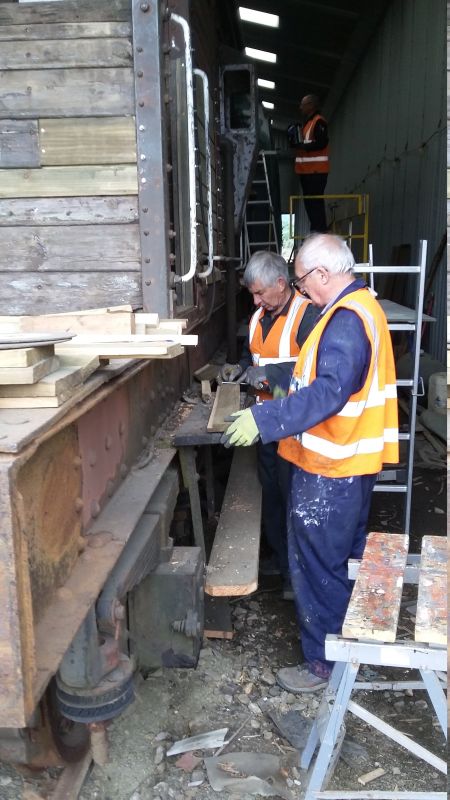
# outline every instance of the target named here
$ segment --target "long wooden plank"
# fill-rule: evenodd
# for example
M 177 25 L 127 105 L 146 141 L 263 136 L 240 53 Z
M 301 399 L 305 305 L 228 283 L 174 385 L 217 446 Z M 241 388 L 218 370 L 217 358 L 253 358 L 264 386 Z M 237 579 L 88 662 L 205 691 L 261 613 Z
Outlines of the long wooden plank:
M 22 273 L 2 274 L 2 289 L 0 295 L 0 312 L 11 314 L 32 314 L 70 311 L 74 307 L 81 308 L 85 306 L 98 307 L 110 304 L 119 304 L 129 303 L 136 307 L 142 306 L 141 274 L 136 271 L 83 273 L 79 271 L 74 272 Z
M 8 96 L 8 102 L 0 104 L 0 118 L 10 118 L 78 116 L 83 117 L 132 115 L 134 111 L 134 83 L 132 70 L 126 66 L 116 68 L 82 68 L 65 70 L 61 69 L 0 71 L 0 79 L 3 97 Z
M 0 315 L 0 330 L 7 332 L 24 332 L 41 333 L 52 332 L 82 334 L 113 334 L 118 338 L 132 335 L 134 328 L 134 314 L 128 311 L 110 313 L 106 311 L 102 313 L 82 313 L 54 314 L 34 316 L 16 316 Z M 2 356 L 0 351 L 0 365 Z
M 50 165 L 124 164 L 136 162 L 136 135 L 134 118 L 128 117 L 101 117 L 92 119 L 78 118 L 54 119 L 41 119 L 39 125 L 39 136 L 41 147 L 41 162 L 43 166 Z
M 93 343 L 89 344 L 67 344 L 56 345 L 56 352 L 63 354 L 70 354 L 82 357 L 92 355 L 96 355 L 102 359 L 121 359 L 125 358 L 142 359 L 174 358 L 180 356 L 184 351 L 183 346 L 179 344 L 161 343 L 144 343 L 140 344 L 118 343 Z
M 35 226 L 62 225 L 70 225 L 97 224 L 118 224 L 138 221 L 137 197 L 133 196 L 118 196 L 98 196 L 51 198 L 16 198 L 0 199 L 0 226 L 29 225 Z
M 29 170 L 21 169 L 0 169 L 0 197 L 27 197 L 38 196 L 45 197 L 97 195 L 132 194 L 137 194 L 137 174 L 135 165 L 121 165 L 113 166 L 99 165 L 81 166 L 52 166 Z
M 92 754 L 90 750 L 81 760 L 75 763 L 66 765 L 58 779 L 57 784 L 49 797 L 49 800 L 77 800 L 81 789 L 90 767 L 92 760 Z
M 372 532 L 368 535 L 366 547 L 345 618 L 342 630 L 342 636 L 349 638 L 374 640 L 382 642 L 395 642 L 403 585 L 403 576 L 408 550 L 408 536 L 401 534 L 377 533 Z
M 140 269 L 140 248 L 138 227 L 135 223 L 128 225 L 67 227 L 63 231 L 55 226 L 43 227 L 3 227 L 1 233 L 0 270 L 7 272 L 70 272 L 116 271 L 123 272 Z
M 78 22 L 56 23 L 36 23 L 32 25 L 19 24 L 15 25 L 0 25 L 0 41 L 15 41 L 79 39 L 86 38 L 90 39 L 131 37 L 131 25 L 127 22 L 96 22 L 86 23 Z
M 3 42 L 0 51 L 0 69 L 5 70 L 40 68 L 49 69 L 53 68 L 96 67 L 120 67 L 129 66 L 132 59 L 132 51 L 131 42 L 124 38 L 112 39 L 101 38 L 97 40 L 93 39 L 71 39 L 51 41 L 47 40 L 43 42 L 35 40 L 24 42 Z
M 63 3 L 43 2 L 30 4 L 2 3 L 0 7 L 0 24 L 26 24 L 62 22 L 121 21 L 130 19 L 131 11 L 129 0 L 98 0 L 94 3 L 90 0 L 67 0 Z
M 26 167 L 28 168 L 40 166 L 40 157 L 38 137 L 38 128 L 36 120 L 16 120 L 6 119 L 0 121 L 0 168 Z
M 223 431 L 231 424 L 225 420 L 229 415 L 239 410 L 240 406 L 240 388 L 239 384 L 226 383 L 218 385 L 213 405 L 207 426 L 207 430 L 212 432 Z
M 418 597 L 415 630 L 415 641 L 443 646 L 447 645 L 447 576 L 448 542 L 446 537 L 432 536 L 423 536 L 422 543 L 422 553 L 420 567 Z
M 54 345 L 47 345 L 40 347 L 27 347 L 8 350 L 0 350 L 0 367 L 28 367 L 46 358 L 51 358 L 54 354 Z M 8 330 L 6 326 L 2 324 L 2 318 L 0 318 L 0 329 L 3 331 Z
M 82 345 L 89 345 L 91 342 L 95 344 L 120 344 L 143 345 L 156 343 L 160 344 L 177 343 L 186 346 L 196 346 L 198 343 L 198 335 L 192 334 L 178 334 L 170 332 L 161 334 L 157 328 L 155 333 L 147 334 L 133 334 L 124 336 L 114 333 L 105 335 L 94 333 L 95 334 L 85 333 L 76 336 L 71 343 L 75 346 Z
M 257 474 L 256 461 L 256 449 L 252 448 L 239 448 L 235 450 L 220 517 L 206 574 L 205 592 L 213 596 L 236 596 L 249 594 L 257 589 L 261 514 L 261 488 Z
M 38 362 L 28 367 L 8 367 L 0 368 L 0 385 L 21 384 L 31 384 L 35 383 L 43 378 L 51 372 L 59 369 L 59 359 L 55 356 L 49 358 L 45 358 Z
M 61 357 L 61 367 L 49 374 L 37 382 L 30 386 L 18 385 L 13 384 L 9 385 L 4 385 L 0 387 L 0 398 L 52 398 L 67 392 L 85 381 L 99 366 L 100 362 L 98 357 L 94 356 L 87 359 L 83 362 L 76 366 L 65 366 L 63 357 Z M 0 407 L 7 407 L 5 403 Z M 24 407 L 34 407 L 32 405 Z

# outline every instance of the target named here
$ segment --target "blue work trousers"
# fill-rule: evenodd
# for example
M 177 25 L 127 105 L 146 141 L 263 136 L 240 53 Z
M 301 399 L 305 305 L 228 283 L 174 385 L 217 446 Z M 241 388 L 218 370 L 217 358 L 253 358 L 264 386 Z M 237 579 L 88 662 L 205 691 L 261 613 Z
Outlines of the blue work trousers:
M 288 549 L 291 578 L 299 624 L 302 650 L 312 672 L 322 677 L 327 677 L 333 665 L 325 659 L 325 638 L 328 633 L 340 634 L 353 584 L 347 577 L 348 558 L 361 558 L 364 550 L 372 491 L 377 475 L 366 475 L 347 478 L 329 478 L 309 473 L 292 465 L 287 515 Z

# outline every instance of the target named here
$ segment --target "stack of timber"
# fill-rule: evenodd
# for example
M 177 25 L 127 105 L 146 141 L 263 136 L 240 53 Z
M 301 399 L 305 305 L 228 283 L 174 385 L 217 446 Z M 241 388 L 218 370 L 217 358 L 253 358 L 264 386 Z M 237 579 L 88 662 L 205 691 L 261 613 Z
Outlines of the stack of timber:
M 22 333 L 33 334 L 54 333 L 55 340 L 59 334 L 73 334 L 72 339 L 49 345 L 0 350 L 0 408 L 15 408 L 58 407 L 80 390 L 87 379 L 96 369 L 112 359 L 162 359 L 173 358 L 183 353 L 185 345 L 196 345 L 199 337 L 182 333 L 187 324 L 185 320 L 160 320 L 157 314 L 134 313 L 130 306 L 83 310 L 68 313 L 33 316 L 0 316 L 0 334 Z

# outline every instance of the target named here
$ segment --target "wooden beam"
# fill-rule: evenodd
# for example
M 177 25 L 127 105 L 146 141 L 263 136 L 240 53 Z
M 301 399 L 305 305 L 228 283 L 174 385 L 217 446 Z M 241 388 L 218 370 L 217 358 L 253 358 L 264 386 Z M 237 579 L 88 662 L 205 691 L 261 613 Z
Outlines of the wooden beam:
M 128 0 L 98 0 L 94 3 L 90 0 L 67 0 L 62 4 L 51 2 L 42 2 L 31 4 L 1 3 L 0 8 L 0 24 L 22 24 L 31 25 L 44 23 L 75 22 L 90 22 L 129 21 L 131 10 Z
M 108 311 L 97 313 L 82 312 L 42 315 L 34 316 L 0 316 L 0 329 L 4 331 L 19 332 L 44 333 L 50 332 L 97 335 L 112 334 L 117 338 L 130 336 L 134 329 L 134 316 L 132 312 L 128 311 L 108 313 Z M 0 364 L 2 356 L 0 351 Z
M 205 590 L 207 594 L 214 596 L 236 596 L 249 594 L 257 589 L 261 516 L 261 486 L 257 475 L 256 458 L 256 448 L 236 448 L 234 455 L 212 551 L 207 569 Z
M 239 384 L 229 383 L 223 383 L 218 385 L 214 400 L 213 407 L 208 421 L 207 428 L 208 431 L 223 431 L 228 427 L 230 423 L 225 421 L 226 417 L 240 409 L 240 388 Z
M 137 197 L 132 195 L 128 196 L 102 196 L 51 198 L 35 197 L 31 199 L 21 198 L 0 199 L 0 226 L 28 225 L 33 226 L 78 225 L 92 224 L 94 219 L 96 225 L 107 224 L 116 224 L 138 222 Z
M 131 25 L 127 22 L 94 22 L 90 23 L 74 22 L 56 22 L 48 24 L 36 23 L 32 25 L 19 24 L 15 25 L 0 25 L 0 41 L 28 41 L 37 40 L 41 41 L 48 40 L 79 39 L 118 38 L 131 36 Z
M 0 350 L 0 367 L 29 367 L 44 359 L 54 357 L 54 345 L 46 345 L 38 347 L 28 347 L 6 350 Z M 5 328 L 2 324 L 2 319 L 0 316 L 0 327 L 4 332 Z
M 40 166 L 40 157 L 38 137 L 38 126 L 36 120 L 14 120 L 6 119 L 0 121 L 0 168 L 24 167 L 29 168 Z
M 28 386 L 12 384 L 8 385 L 4 385 L 0 387 L 0 398 L 52 398 L 67 392 L 85 381 L 99 366 L 100 362 L 98 357 L 89 357 L 75 366 L 64 366 L 64 356 L 60 357 L 61 364 L 60 368 L 54 371 L 32 385 Z M 7 407 L 4 403 L 2 407 Z
M 0 70 L 29 70 L 35 68 L 66 68 L 107 67 L 128 67 L 132 60 L 132 49 L 131 42 L 125 38 L 113 39 L 86 39 L 45 40 L 45 41 L 32 40 L 24 42 L 16 41 L 3 41 L 0 50 Z
M 45 358 L 27 367 L 0 367 L 0 385 L 23 384 L 33 384 L 45 377 L 45 376 L 59 368 L 59 359 L 55 356 L 49 358 Z
M 82 357 L 93 356 L 97 355 L 100 359 L 120 359 L 124 358 L 143 359 L 174 358 L 184 353 L 184 348 L 179 344 L 162 343 L 132 344 L 124 342 L 102 343 L 91 342 L 84 344 L 76 344 L 64 343 L 56 345 L 56 352 L 63 354 L 74 355 Z

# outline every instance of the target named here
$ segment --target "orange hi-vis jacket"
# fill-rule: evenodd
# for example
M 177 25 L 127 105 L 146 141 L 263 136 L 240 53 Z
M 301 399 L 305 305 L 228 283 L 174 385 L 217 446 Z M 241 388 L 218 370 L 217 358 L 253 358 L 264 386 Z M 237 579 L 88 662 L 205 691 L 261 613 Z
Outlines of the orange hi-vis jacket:
M 329 173 L 329 149 L 328 145 L 322 149 L 307 151 L 298 149 L 295 160 L 295 174 Z M 317 121 L 325 119 L 319 114 L 316 114 L 314 117 L 306 122 L 302 129 L 303 140 L 304 144 L 314 141 L 314 128 Z
M 361 390 L 352 395 L 341 411 L 298 436 L 281 440 L 278 451 L 281 456 L 308 472 L 332 478 L 338 478 L 377 473 L 381 470 L 383 463 L 397 463 L 399 458 L 398 443 L 398 415 L 395 370 L 391 339 L 383 309 L 366 287 L 345 296 L 329 309 L 317 323 L 303 345 L 292 376 L 290 392 L 306 387 L 315 380 L 318 350 L 322 333 L 333 314 L 340 308 L 350 309 L 360 317 L 371 345 L 371 358 L 366 380 Z
M 259 308 L 252 316 L 249 326 L 249 346 L 254 366 L 263 366 L 270 363 L 291 362 L 296 363 L 300 349 L 296 339 L 299 326 L 310 301 L 295 292 L 292 298 L 287 315 L 279 315 L 264 340 L 260 320 L 265 312 L 263 308 Z M 269 392 L 259 392 L 259 400 L 271 399 L 273 395 Z

